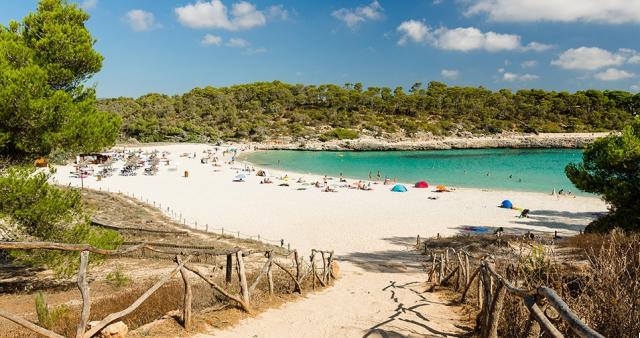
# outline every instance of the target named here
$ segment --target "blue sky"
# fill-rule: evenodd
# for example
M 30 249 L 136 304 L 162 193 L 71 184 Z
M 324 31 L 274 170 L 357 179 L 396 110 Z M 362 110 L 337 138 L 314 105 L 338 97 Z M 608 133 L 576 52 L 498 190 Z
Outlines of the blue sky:
M 640 92 L 640 40 L 636 37 L 640 23 L 640 0 L 494 0 L 310 1 L 160 0 L 76 0 L 92 17 L 86 24 L 94 38 L 98 39 L 95 49 L 105 57 L 102 70 L 88 82 L 97 82 L 98 97 L 138 97 L 147 93 L 182 94 L 196 87 L 220 87 L 254 82 L 279 80 L 291 84 L 338 84 L 361 82 L 366 87 L 403 87 L 406 93 L 415 82 L 439 81 L 451 86 L 482 86 L 495 91 L 504 88 L 514 90 L 531 88 L 572 92 L 594 88 Z M 7 25 L 10 20 L 19 20 L 37 8 L 37 0 L 0 0 L 0 24 Z

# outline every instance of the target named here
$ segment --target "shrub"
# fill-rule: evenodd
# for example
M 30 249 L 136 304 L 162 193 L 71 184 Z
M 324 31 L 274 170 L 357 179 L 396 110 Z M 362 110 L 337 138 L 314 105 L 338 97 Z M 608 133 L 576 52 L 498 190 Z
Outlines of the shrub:
M 357 139 L 359 138 L 359 134 L 355 131 L 347 129 L 340 128 L 336 128 L 336 129 L 326 132 L 322 135 L 319 138 L 320 141 L 325 142 L 329 140 L 338 139 L 338 140 L 347 139 Z
M 39 325 L 49 330 L 57 320 L 66 317 L 69 311 L 68 307 L 64 304 L 62 304 L 50 312 L 48 305 L 46 301 L 45 296 L 43 291 L 39 291 L 39 292 L 35 297 L 35 302 L 36 312 L 38 317 L 38 321 Z
M 122 267 L 122 265 L 118 264 L 115 271 L 110 272 L 106 277 L 107 283 L 109 284 L 116 290 L 123 286 L 126 286 L 130 280 L 130 276 L 124 273 Z

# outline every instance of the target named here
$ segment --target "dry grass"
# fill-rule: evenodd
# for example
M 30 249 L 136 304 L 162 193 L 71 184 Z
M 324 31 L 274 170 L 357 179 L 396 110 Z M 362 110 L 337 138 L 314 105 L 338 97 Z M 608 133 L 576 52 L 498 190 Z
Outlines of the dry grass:
M 589 326 L 606 337 L 635 337 L 640 331 L 640 237 L 636 234 L 626 234 L 621 231 L 615 231 L 607 235 L 597 235 L 593 234 L 570 237 L 552 246 L 547 246 L 516 238 L 510 238 L 508 246 L 498 245 L 495 236 L 457 236 L 452 238 L 430 239 L 427 244 L 432 250 L 446 247 L 463 248 L 472 253 L 488 252 L 496 256 L 496 266 L 499 273 L 517 287 L 527 289 L 543 285 L 553 288 L 569 306 L 571 310 Z M 529 315 L 521 299 L 507 294 L 499 326 L 499 337 L 518 337 L 523 334 Z M 464 314 L 471 318 L 478 315 L 477 283 L 473 282 L 466 297 Z M 565 323 L 550 308 L 545 311 L 556 327 L 567 337 L 577 337 Z M 567 260 L 585 260 L 579 269 Z M 568 255 L 557 253 L 565 251 L 572 253 Z

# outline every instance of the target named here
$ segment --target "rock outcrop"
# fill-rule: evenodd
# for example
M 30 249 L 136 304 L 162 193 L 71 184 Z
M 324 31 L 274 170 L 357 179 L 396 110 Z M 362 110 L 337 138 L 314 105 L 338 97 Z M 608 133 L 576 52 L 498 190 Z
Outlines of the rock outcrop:
M 355 140 L 339 140 L 324 142 L 307 142 L 273 144 L 260 144 L 259 149 L 286 150 L 333 151 L 381 151 L 404 150 L 437 150 L 460 149 L 507 148 L 568 148 L 579 149 L 591 143 L 601 135 L 589 134 L 566 134 L 559 137 L 544 137 L 535 135 L 510 137 L 499 136 L 466 138 L 444 138 L 422 141 L 408 141 L 390 142 L 385 140 L 373 138 L 363 138 Z

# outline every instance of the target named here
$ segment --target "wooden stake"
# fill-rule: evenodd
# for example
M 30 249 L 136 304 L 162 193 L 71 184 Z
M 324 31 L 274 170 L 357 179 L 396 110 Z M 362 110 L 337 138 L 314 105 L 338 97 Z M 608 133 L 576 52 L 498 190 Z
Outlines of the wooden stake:
M 80 322 L 78 323 L 76 337 L 78 338 L 82 338 L 85 332 L 89 318 L 90 312 L 90 298 L 88 284 L 86 278 L 86 270 L 87 270 L 89 251 L 82 251 L 80 257 L 80 266 L 78 276 L 78 287 L 80 291 L 82 297 L 83 303 Z
M 246 277 L 243 259 L 242 252 L 240 249 L 237 253 L 236 251 L 237 270 L 241 291 L 243 301 L 249 306 L 249 294 Z
M 268 284 L 269 288 L 269 292 L 270 296 L 274 296 L 274 286 L 272 272 L 272 262 L 269 262 L 269 266 L 267 272 Z
M 183 315 L 183 325 L 185 329 L 189 331 L 191 328 L 192 301 L 192 291 L 191 284 L 186 272 L 186 270 L 183 266 L 180 270 L 181 275 L 184 282 L 185 288 L 184 300 Z

